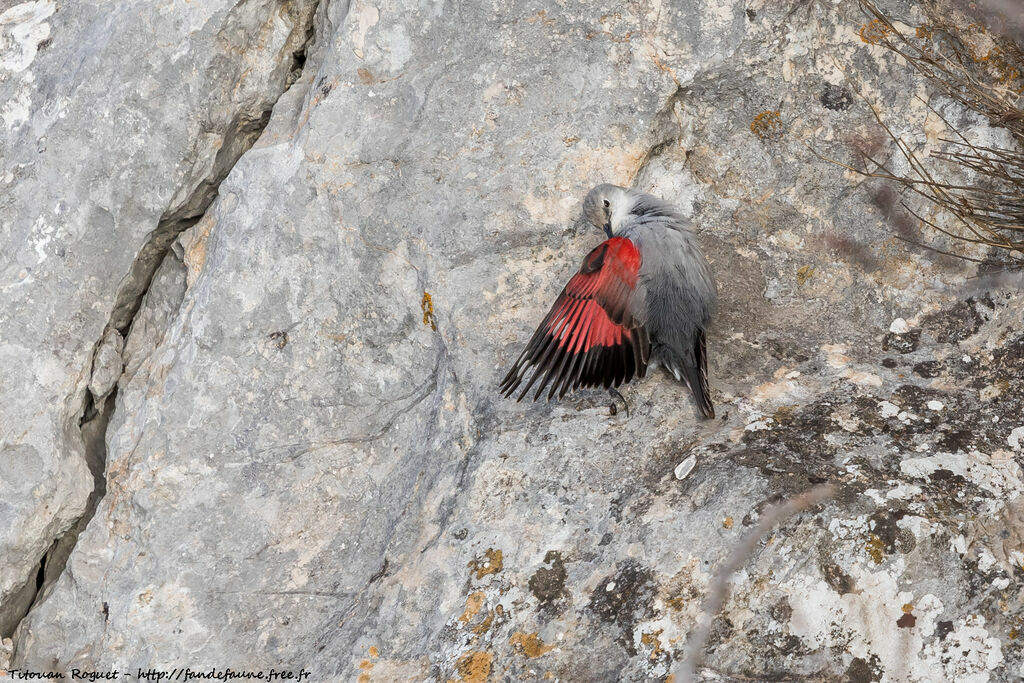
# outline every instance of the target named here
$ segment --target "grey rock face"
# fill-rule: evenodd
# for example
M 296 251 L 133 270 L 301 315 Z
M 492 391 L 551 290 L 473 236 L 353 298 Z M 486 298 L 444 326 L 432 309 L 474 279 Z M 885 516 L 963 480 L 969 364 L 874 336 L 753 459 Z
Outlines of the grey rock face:
M 0 422 L 0 558 L 0 634 L 9 634 L 30 600 L 37 567 L 49 547 L 83 514 L 93 482 L 85 463 L 85 447 L 79 427 L 94 354 L 101 363 L 97 380 L 108 386 L 117 376 L 102 376 L 108 345 L 95 349 L 106 328 L 123 333 L 169 241 L 206 209 L 218 181 L 257 133 L 294 67 L 293 54 L 303 50 L 313 2 L 205 2 L 181 12 L 166 11 L 159 3 L 72 3 L 59 7 L 51 0 L 2 5 L 0 45 L 0 242 L 5 246 L 0 268 L 0 388 L 3 410 Z
M 836 501 L 783 525 L 750 560 L 713 632 L 703 674 L 711 681 L 768 677 L 820 680 L 1011 680 L 1019 674 L 1021 471 L 1024 398 L 1011 382 L 1024 371 L 1024 321 L 1018 291 L 982 290 L 965 264 L 937 261 L 893 240 L 868 192 L 808 149 L 849 160 L 851 139 L 878 130 L 857 91 L 886 105 L 899 133 L 936 145 L 926 105 L 907 96 L 922 85 L 891 56 L 857 36 L 863 17 L 845 3 L 812 2 L 799 9 L 729 0 L 599 8 L 569 1 L 543 10 L 532 4 L 355 2 L 322 4 L 303 73 L 278 100 L 256 144 L 235 163 L 200 221 L 183 172 L 160 193 L 144 184 L 167 159 L 186 158 L 206 137 L 185 117 L 143 109 L 130 129 L 179 125 L 174 150 L 154 136 L 118 167 L 129 181 L 107 184 L 126 206 L 151 206 L 148 226 L 175 224 L 161 239 L 174 242 L 136 315 L 109 286 L 139 262 L 146 230 L 118 214 L 82 213 L 79 249 L 110 249 L 67 275 L 39 277 L 33 300 L 53 311 L 35 337 L 23 331 L 41 319 L 15 307 L 3 340 L 62 339 L 69 348 L 51 359 L 54 398 L 81 400 L 93 346 L 109 319 L 131 323 L 106 442 L 105 494 L 60 577 L 17 628 L 15 663 L 30 668 L 130 669 L 198 662 L 238 669 L 305 668 L 323 680 L 663 680 L 680 655 L 715 566 L 770 502 L 829 479 L 842 487 Z M 659 374 L 629 388 L 633 417 L 611 416 L 600 392 L 553 404 L 501 401 L 495 384 L 584 254 L 602 239 L 579 220 L 580 198 L 597 182 L 628 183 L 675 201 L 694 222 L 720 282 L 720 312 L 709 340 L 712 386 L 722 419 L 702 424 L 684 387 Z M 236 103 L 223 73 L 195 70 L 205 43 L 198 39 L 166 73 L 197 80 L 182 93 Z M 74 463 L 75 446 L 39 428 L 34 449 Z M 18 470 L 12 504 L 28 509 L 29 475 Z M 25 424 L 44 398 L 13 393 Z M 49 474 L 54 500 L 68 500 L 65 478 Z M 186 168 L 213 168 L 209 147 Z M 682 480 L 673 471 L 693 455 L 696 463 Z M 971 133 L 988 140 L 998 133 L 974 122 Z M 75 292 L 58 302 L 56 282 Z
M 124 340 L 120 333 L 114 328 L 107 328 L 95 352 L 92 367 L 92 372 L 89 384 L 89 390 L 92 395 L 94 403 L 101 403 L 116 385 L 123 372 L 124 366 L 122 355 L 124 348 Z

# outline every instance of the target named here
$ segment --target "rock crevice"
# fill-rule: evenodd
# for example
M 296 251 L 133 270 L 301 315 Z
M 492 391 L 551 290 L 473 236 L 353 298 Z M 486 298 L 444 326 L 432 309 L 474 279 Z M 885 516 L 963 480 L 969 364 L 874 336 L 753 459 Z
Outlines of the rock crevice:
M 84 512 L 52 544 L 36 564 L 38 568 L 2 607 L 0 636 L 14 636 L 14 654 L 17 655 L 17 627 L 32 608 L 44 601 L 63 571 L 81 533 L 92 519 L 106 491 L 106 444 L 107 428 L 117 404 L 118 385 L 126 366 L 121 360 L 125 340 L 132 334 L 135 322 L 161 264 L 178 257 L 172 253 L 172 246 L 180 235 L 200 221 L 216 197 L 220 186 L 239 160 L 255 143 L 266 128 L 278 99 L 301 77 L 306 61 L 306 52 L 315 37 L 315 20 L 320 0 L 292 9 L 296 23 L 278 54 L 284 59 L 284 77 L 267 83 L 271 89 L 257 97 L 247 99 L 223 129 L 218 131 L 215 124 L 203 133 L 204 138 L 214 136 L 218 139 L 212 161 L 200 176 L 188 175 L 189 185 L 180 187 L 174 193 L 175 198 L 137 252 L 129 270 L 120 283 L 102 337 L 95 345 L 86 374 L 89 379 L 87 386 L 79 390 L 81 398 L 70 402 L 82 406 L 74 421 L 79 427 L 84 455 L 92 481 Z M 116 373 L 109 372 L 113 361 L 101 363 L 101 357 L 116 355 Z M 121 342 L 112 351 L 108 340 L 115 338 Z M 273 2 L 271 12 L 285 11 Z M 270 64 L 268 71 L 279 70 Z M 106 387 L 98 392 L 97 384 Z

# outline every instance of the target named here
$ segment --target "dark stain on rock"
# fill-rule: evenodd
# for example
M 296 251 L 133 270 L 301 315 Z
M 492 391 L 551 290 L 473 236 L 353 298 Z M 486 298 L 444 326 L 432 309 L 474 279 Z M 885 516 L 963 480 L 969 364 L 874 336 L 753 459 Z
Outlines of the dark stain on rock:
M 779 360 L 801 363 L 808 361 L 810 357 L 804 353 L 800 349 L 794 348 L 792 341 L 782 339 L 770 338 L 761 342 L 773 357 Z
M 284 330 L 277 331 L 274 331 L 267 336 L 271 340 L 278 350 L 282 350 L 286 347 L 290 340 L 288 332 Z
M 842 595 L 854 592 L 856 587 L 854 579 L 833 562 L 829 561 L 820 563 L 820 569 L 826 582 L 840 595 Z
M 940 482 L 947 481 L 951 481 L 957 478 L 964 479 L 958 475 L 956 475 L 950 470 L 940 468 L 929 474 L 929 478 L 933 481 Z
M 946 620 L 937 622 L 936 627 L 936 636 L 939 641 L 944 640 L 948 634 L 953 631 L 953 626 L 951 621 Z
M 656 588 L 652 571 L 631 560 L 623 564 L 615 574 L 600 581 L 592 593 L 588 607 L 600 620 L 617 626 L 620 630 L 618 641 L 631 657 L 637 655 L 633 640 L 633 632 L 635 624 L 649 615 L 654 594 Z
M 883 351 L 894 351 L 901 354 L 907 354 L 917 350 L 920 342 L 921 331 L 916 329 L 902 334 L 890 332 L 885 335 L 883 339 Z
M 932 360 L 934 361 L 923 361 L 916 364 L 912 368 L 914 373 L 923 378 L 933 378 L 939 376 L 942 370 L 942 363 Z
M 977 446 L 978 434 L 973 431 L 978 429 L 979 420 L 977 401 L 971 403 L 961 394 L 940 391 L 928 388 L 905 384 L 895 389 L 887 399 L 901 410 L 910 413 L 912 417 L 906 420 L 900 420 L 893 417 L 882 417 L 878 406 L 883 397 L 869 396 L 859 396 L 854 399 L 855 414 L 862 424 L 856 433 L 873 436 L 887 435 L 903 451 L 915 451 L 923 437 L 929 439 L 937 437 L 938 443 L 934 444 L 937 450 L 956 453 L 958 449 L 965 451 Z M 936 399 L 945 406 L 941 412 L 928 409 L 928 402 Z M 980 419 L 982 425 L 992 424 L 990 420 Z
M 946 404 L 951 401 L 950 395 L 944 392 L 911 384 L 903 384 L 894 389 L 890 401 L 923 415 L 927 414 L 927 402 L 937 400 Z
M 730 455 L 732 462 L 750 467 L 755 467 L 771 479 L 780 495 L 797 490 L 804 490 L 818 482 L 835 479 L 841 474 L 834 464 L 835 448 L 827 437 L 838 429 L 830 416 L 837 406 L 829 396 L 812 404 L 785 411 L 777 416 L 775 428 L 745 432 L 741 440 L 742 447 Z
M 869 518 L 869 528 L 873 534 L 881 540 L 884 545 L 884 550 L 886 555 L 896 552 L 907 553 L 913 550 L 916 545 L 916 540 L 911 532 L 898 526 L 898 521 L 907 515 L 906 510 L 899 509 L 895 510 L 879 510 Z
M 785 638 L 783 643 L 780 647 L 780 654 L 785 656 L 799 653 L 805 649 L 801 647 L 801 641 L 799 637 L 795 635 L 790 635 Z M 780 681 L 787 680 L 783 675 L 775 679 Z
M 531 592 L 537 599 L 541 607 L 552 610 L 556 610 L 563 605 L 568 594 L 565 588 L 567 573 L 560 551 L 549 550 L 545 555 L 544 563 L 549 566 L 540 568 L 529 578 L 528 585 Z
M 316 85 L 316 90 L 319 92 L 321 100 L 322 99 L 326 98 L 330 93 L 333 87 L 333 86 L 328 80 L 326 76 L 322 76 L 318 81 Z
M 939 439 L 936 445 L 937 450 L 945 452 L 954 453 L 960 451 L 969 452 L 973 449 L 975 436 L 970 429 L 962 428 L 956 428 L 942 431 Z
M 913 628 L 916 623 L 916 617 L 910 612 L 906 612 L 898 619 L 896 623 L 899 628 Z
M 922 326 L 930 331 L 940 343 L 957 343 L 964 340 L 977 333 L 982 324 L 983 319 L 976 309 L 974 298 L 968 298 L 947 309 L 927 315 L 922 319 Z
M 1024 376 L 1024 334 L 1006 343 L 993 352 L 993 359 L 987 369 L 986 375 L 993 379 L 1000 378 L 1012 378 Z
M 385 557 L 381 566 L 375 574 L 369 578 L 367 585 L 371 585 L 388 576 L 389 560 Z
M 733 636 L 736 631 L 735 626 L 727 614 L 721 614 L 714 619 L 708 638 L 707 645 L 709 652 L 714 652 L 716 648 L 729 641 Z
M 851 662 L 845 673 L 847 683 L 870 683 L 881 680 L 881 671 L 877 657 L 878 656 L 872 655 L 870 663 L 862 658 L 854 658 Z
M 611 501 L 610 500 L 609 511 L 615 521 L 620 523 L 622 520 L 622 511 L 628 497 L 625 491 Z
M 897 366 L 897 362 L 895 359 L 887 357 L 882 360 L 881 363 L 882 366 L 889 369 L 893 369 Z
M 771 608 L 771 615 L 774 620 L 784 623 L 787 623 L 792 616 L 793 610 L 786 596 L 782 596 Z
M 820 96 L 820 101 L 823 106 L 831 110 L 838 111 L 844 111 L 850 108 L 853 103 L 853 96 L 849 90 L 841 86 L 830 84 L 826 84 Z

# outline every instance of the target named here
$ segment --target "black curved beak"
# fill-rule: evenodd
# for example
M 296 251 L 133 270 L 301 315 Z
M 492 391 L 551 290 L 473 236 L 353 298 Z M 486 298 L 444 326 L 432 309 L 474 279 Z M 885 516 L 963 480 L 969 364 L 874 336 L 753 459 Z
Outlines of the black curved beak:
M 603 229 L 609 239 L 613 238 L 613 234 L 610 221 L 604 224 Z

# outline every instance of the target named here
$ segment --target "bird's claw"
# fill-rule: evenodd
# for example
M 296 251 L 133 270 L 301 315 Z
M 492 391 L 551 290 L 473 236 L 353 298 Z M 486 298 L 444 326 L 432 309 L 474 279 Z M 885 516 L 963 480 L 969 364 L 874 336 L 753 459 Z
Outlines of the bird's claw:
M 629 418 L 630 416 L 629 404 L 620 392 L 615 387 L 609 388 L 609 393 L 613 400 L 609 407 L 610 413 L 613 417 L 618 414 L 618 407 L 616 401 L 621 401 L 625 411 L 626 417 Z

